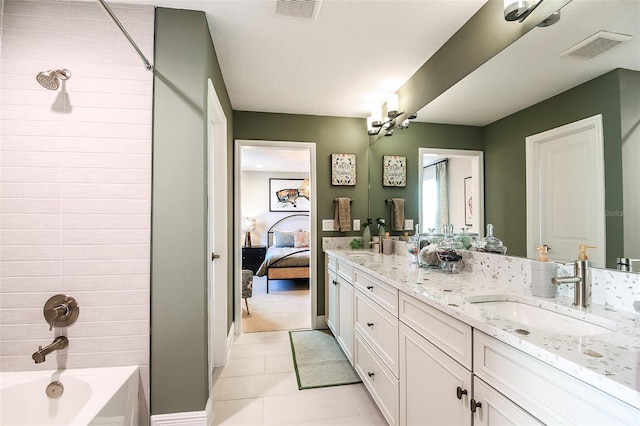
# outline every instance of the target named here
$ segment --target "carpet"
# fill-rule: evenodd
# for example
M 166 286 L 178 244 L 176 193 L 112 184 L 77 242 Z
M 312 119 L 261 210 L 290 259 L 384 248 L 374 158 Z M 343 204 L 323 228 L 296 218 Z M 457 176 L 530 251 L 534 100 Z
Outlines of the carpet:
M 270 284 L 270 293 L 266 294 L 266 277 L 254 276 L 253 285 L 253 296 L 248 300 L 250 315 L 246 311 L 244 300 L 242 302 L 242 333 L 300 329 L 307 329 L 311 327 L 311 314 L 310 293 L 307 283 L 289 280 L 272 280 Z
M 299 389 L 307 389 L 352 384 L 362 382 L 330 330 L 295 330 L 289 332 L 295 370 Z

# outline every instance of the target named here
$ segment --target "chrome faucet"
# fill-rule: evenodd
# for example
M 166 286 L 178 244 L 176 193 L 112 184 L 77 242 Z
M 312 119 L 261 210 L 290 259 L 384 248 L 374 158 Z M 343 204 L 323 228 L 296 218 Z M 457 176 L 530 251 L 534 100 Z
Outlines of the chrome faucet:
M 556 285 L 563 284 L 574 284 L 574 306 L 585 307 L 589 307 L 591 300 L 591 282 L 587 275 L 587 270 L 588 266 L 586 260 L 576 260 L 575 262 L 567 263 L 565 265 L 574 264 L 574 276 L 568 277 L 555 277 L 551 279 L 552 283 Z
M 633 266 L 634 262 L 636 262 L 640 261 L 640 259 L 636 259 L 626 258 L 622 257 L 624 258 L 617 258 L 617 269 L 620 271 L 631 272 L 635 272 Z
M 33 353 L 32 358 L 35 362 L 37 364 L 41 363 L 45 361 L 46 356 L 55 351 L 63 349 L 67 347 L 69 343 L 67 338 L 64 336 L 57 336 L 51 344 L 43 348 L 39 345 L 39 349 L 37 352 Z

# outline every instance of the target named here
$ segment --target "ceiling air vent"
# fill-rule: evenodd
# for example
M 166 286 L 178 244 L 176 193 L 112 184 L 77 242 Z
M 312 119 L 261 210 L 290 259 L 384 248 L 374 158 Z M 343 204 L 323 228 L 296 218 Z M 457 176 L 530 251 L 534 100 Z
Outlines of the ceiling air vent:
M 591 59 L 623 43 L 632 39 L 632 37 L 627 35 L 608 32 L 604 31 L 600 31 L 581 42 L 563 52 L 561 55 L 579 59 Z
M 317 19 L 318 14 L 322 0 L 274 0 L 275 9 L 274 11 L 276 15 L 296 18 L 309 19 L 313 20 Z

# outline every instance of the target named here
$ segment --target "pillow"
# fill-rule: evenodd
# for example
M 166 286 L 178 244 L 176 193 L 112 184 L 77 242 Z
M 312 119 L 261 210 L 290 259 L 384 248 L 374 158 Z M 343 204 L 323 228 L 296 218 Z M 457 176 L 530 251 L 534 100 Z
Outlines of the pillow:
M 293 231 L 283 231 L 276 229 L 274 231 L 274 243 L 275 247 L 294 247 L 294 237 L 295 233 L 301 231 L 301 229 Z
M 309 246 L 309 232 L 307 231 L 304 231 L 300 232 L 296 232 L 294 235 L 294 248 L 308 248 Z

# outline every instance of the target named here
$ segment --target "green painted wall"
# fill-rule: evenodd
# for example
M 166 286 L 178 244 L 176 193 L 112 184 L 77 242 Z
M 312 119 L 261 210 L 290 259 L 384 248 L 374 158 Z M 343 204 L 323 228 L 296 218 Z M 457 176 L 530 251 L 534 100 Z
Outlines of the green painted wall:
M 482 135 L 481 127 L 411 122 L 409 129 L 395 130 L 393 136 L 380 139 L 371 146 L 369 154 L 370 189 L 370 206 L 372 219 L 382 217 L 386 219 L 386 223 L 390 223 L 390 206 L 384 202 L 389 198 L 405 198 L 405 218 L 414 219 L 414 223 L 419 223 L 419 163 L 418 152 L 419 148 L 433 148 L 479 150 L 483 150 Z M 401 155 L 407 157 L 407 187 L 382 187 L 382 161 L 383 155 Z M 389 231 L 391 235 L 401 233 Z
M 615 70 L 491 124 L 483 129 L 485 168 L 485 221 L 495 225 L 495 234 L 508 246 L 510 255 L 526 256 L 526 178 L 525 137 L 598 114 L 603 114 L 605 170 L 605 210 L 622 210 L 622 184 L 621 129 L 620 96 L 619 87 L 620 70 Z M 607 267 L 615 269 L 615 258 L 622 253 L 623 233 L 621 217 L 609 216 L 606 220 L 607 248 Z
M 317 307 L 318 315 L 325 315 L 324 264 L 324 255 L 321 250 L 321 237 L 329 236 L 361 235 L 361 231 L 345 233 L 321 231 L 321 219 L 334 219 L 334 197 L 349 197 L 355 200 L 351 206 L 351 218 L 365 220 L 367 216 L 368 195 L 368 167 L 367 150 L 370 142 L 366 129 L 366 120 L 361 118 L 343 118 L 319 116 L 261 113 L 234 111 L 234 135 L 235 139 L 302 142 L 316 143 L 317 191 L 317 211 L 318 227 L 316 235 L 320 238 L 316 242 L 318 249 L 318 283 Z M 356 153 L 356 186 L 331 186 L 331 153 Z
M 203 410 L 208 397 L 207 294 L 207 127 L 206 116 L 207 78 L 212 77 L 231 130 L 232 120 L 230 103 L 220 72 L 204 12 L 157 8 L 156 12 L 153 147 L 152 222 L 151 344 L 151 414 L 160 414 Z

